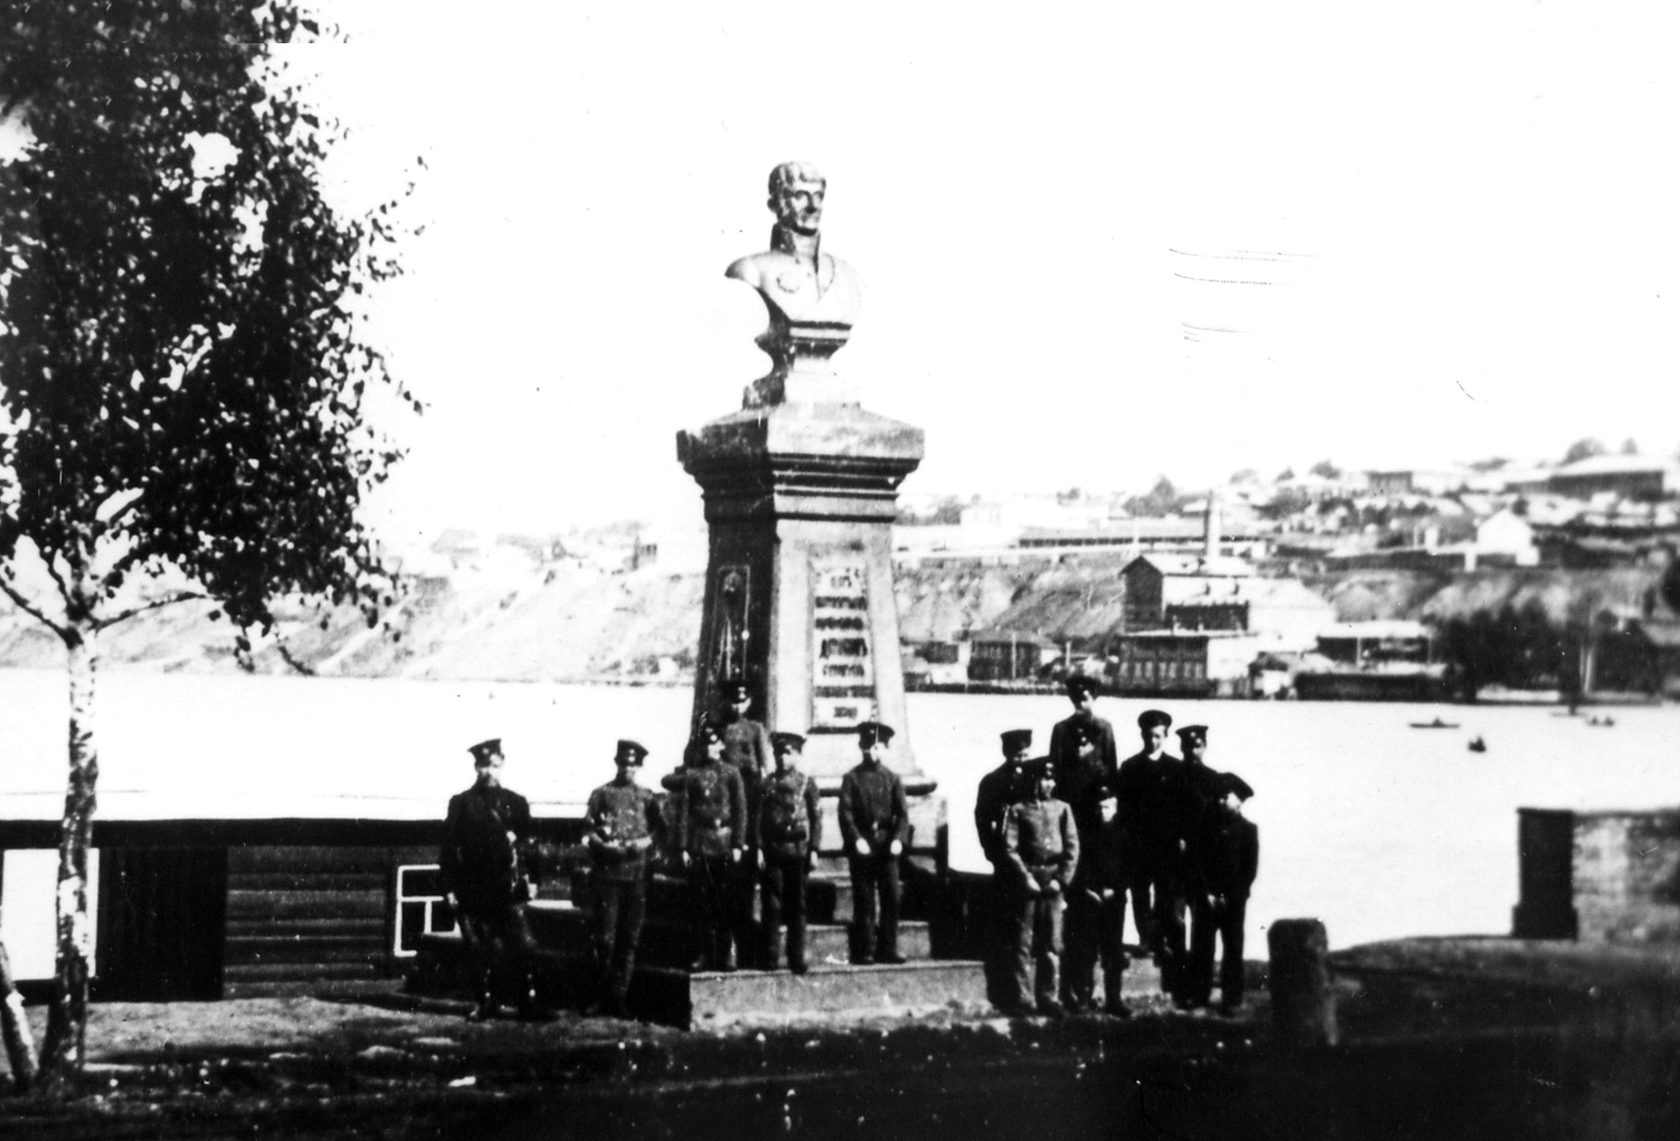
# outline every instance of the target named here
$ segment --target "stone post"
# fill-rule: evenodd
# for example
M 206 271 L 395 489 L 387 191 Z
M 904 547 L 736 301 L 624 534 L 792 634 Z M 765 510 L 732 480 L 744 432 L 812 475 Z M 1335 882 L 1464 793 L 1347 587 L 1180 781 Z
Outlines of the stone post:
M 1340 1037 L 1334 994 L 1330 987 L 1327 932 L 1321 921 L 1314 919 L 1277 920 L 1268 931 L 1270 965 L 1269 976 L 1275 1034 L 1279 1044 L 1287 1048 L 1318 1048 L 1338 1045 Z

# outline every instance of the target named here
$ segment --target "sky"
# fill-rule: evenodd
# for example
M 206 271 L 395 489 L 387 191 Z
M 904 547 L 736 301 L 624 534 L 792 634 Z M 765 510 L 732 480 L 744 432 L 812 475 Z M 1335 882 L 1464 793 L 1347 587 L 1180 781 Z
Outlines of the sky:
M 723 268 L 768 241 L 765 176 L 780 160 L 809 159 L 829 177 L 823 246 L 861 274 L 866 293 L 852 342 L 835 359 L 870 409 L 923 427 L 927 457 L 904 491 L 985 495 L 1075 487 L 1144 490 L 1163 472 L 1185 488 L 1329 458 L 1346 467 L 1434 466 L 1495 455 L 1552 460 L 1583 435 L 1672 455 L 1680 443 L 1680 172 L 1673 141 L 1680 126 L 1679 10 L 1668 4 L 1551 3 L 1028 5 L 437 3 L 408 0 L 321 0 L 349 41 L 287 49 L 317 100 L 353 130 L 331 169 L 346 206 L 372 203 L 420 175 L 406 210 L 426 231 L 407 246 L 407 275 L 377 297 L 372 332 L 428 413 L 383 421 L 410 454 L 374 505 L 394 539 L 456 526 L 545 532 L 621 518 L 699 519 L 699 493 L 675 460 L 675 432 L 730 413 L 768 362 L 751 342 L 764 323 L 762 303 Z

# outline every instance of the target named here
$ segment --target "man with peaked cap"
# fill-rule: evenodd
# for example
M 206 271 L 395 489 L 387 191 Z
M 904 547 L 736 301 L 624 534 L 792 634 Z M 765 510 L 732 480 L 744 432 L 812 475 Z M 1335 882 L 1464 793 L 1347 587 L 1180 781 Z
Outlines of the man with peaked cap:
M 988 995 L 994 1005 L 1005 1006 L 1010 999 L 1013 975 L 1014 926 L 1010 917 L 1009 894 L 1002 870 L 1005 861 L 1002 843 L 1003 817 L 1010 806 L 1034 794 L 1027 781 L 1033 732 L 1029 729 L 1013 729 L 1000 734 L 1003 763 L 983 776 L 978 783 L 974 818 L 981 849 L 994 871 L 982 920 Z
M 892 727 L 869 720 L 858 725 L 861 761 L 843 776 L 839 799 L 839 822 L 847 854 L 853 892 L 855 923 L 852 963 L 860 966 L 875 963 L 896 964 L 905 962 L 898 950 L 898 929 L 901 894 L 899 860 L 909 840 L 908 808 L 902 780 L 882 763 L 894 733 Z
M 1130 883 L 1126 844 L 1118 811 L 1118 803 L 1111 781 L 1097 791 L 1098 825 L 1088 841 L 1081 833 L 1080 857 L 1068 903 L 1070 914 L 1076 902 L 1092 914 L 1093 920 L 1087 935 L 1094 946 L 1079 947 L 1078 953 L 1101 959 L 1106 1014 L 1119 1018 L 1131 1017 L 1123 999 L 1124 973 L 1130 962 L 1124 939 L 1126 898 Z M 1072 931 L 1069 927 L 1067 957 L 1071 961 L 1075 955 Z
M 1241 816 L 1241 803 L 1253 796 L 1253 788 L 1238 775 L 1217 771 L 1206 764 L 1208 728 L 1193 724 L 1178 731 L 1184 762 L 1187 849 L 1184 861 L 1184 889 L 1190 914 L 1190 945 L 1176 1000 L 1184 1009 L 1207 1005 L 1211 998 L 1215 936 L 1220 937 L 1227 952 L 1222 987 L 1235 994 L 1236 1005 L 1241 1003 L 1243 985 L 1241 976 L 1242 932 L 1249 889 L 1257 867 L 1257 830 Z
M 1082 674 L 1074 674 L 1066 679 L 1067 694 L 1074 707 L 1074 713 L 1053 727 L 1048 756 L 1057 778 L 1058 796 L 1074 809 L 1076 821 L 1088 826 L 1095 820 L 1095 801 L 1092 794 L 1115 775 L 1119 764 L 1113 725 L 1095 714 L 1095 704 L 1101 692 L 1100 679 Z
M 538 953 L 522 908 L 532 894 L 526 871 L 530 865 L 532 837 L 529 801 L 501 785 L 504 757 L 500 739 L 490 739 L 469 747 L 475 769 L 475 784 L 450 799 L 440 860 L 447 901 L 457 919 L 471 957 L 476 1001 L 467 1018 L 477 1022 L 493 1016 L 497 1009 L 498 973 L 517 986 L 517 1004 L 521 1018 L 538 1021 L 550 1017 L 537 992 L 535 964 Z
M 594 946 L 599 982 L 598 1008 L 612 1015 L 623 1015 L 647 906 L 649 854 L 664 827 L 657 795 L 639 784 L 638 777 L 648 750 L 635 740 L 619 739 L 614 758 L 617 772 L 614 780 L 595 789 L 589 797 L 585 825 L 587 845 L 592 862 L 595 932 Z
M 1100 793 L 1118 773 L 1117 749 L 1112 724 L 1095 714 L 1094 707 L 1101 688 L 1098 678 L 1076 673 L 1066 680 L 1067 694 L 1076 711 L 1053 728 L 1049 756 L 1056 778 L 1058 797 L 1072 808 L 1083 846 L 1091 847 L 1101 822 L 1098 806 Z M 1080 884 L 1068 897 L 1065 915 L 1066 956 L 1061 975 L 1061 1002 L 1072 1012 L 1094 1005 L 1094 977 L 1098 954 L 1097 910 Z
M 1220 970 L 1221 1014 L 1232 1015 L 1242 1006 L 1244 995 L 1243 951 L 1247 904 L 1258 866 L 1259 844 L 1257 827 L 1243 816 L 1242 805 L 1248 785 L 1233 774 L 1225 774 L 1197 853 L 1196 887 L 1202 898 L 1196 900 L 1199 912 L 1192 934 L 1190 978 L 1187 987 L 1191 1003 L 1205 1005 L 1211 996 L 1215 936 L 1223 947 Z
M 731 681 L 722 686 L 725 709 L 720 721 L 725 748 L 724 760 L 740 771 L 750 802 L 756 792 L 759 781 L 774 768 L 772 740 L 766 726 L 748 715 L 752 704 L 752 692 L 744 681 Z
M 677 850 L 688 880 L 690 917 L 699 931 L 700 948 L 692 969 L 734 971 L 734 948 L 745 948 L 743 923 L 735 908 L 731 876 L 742 860 L 748 827 L 745 796 L 740 772 L 723 760 L 724 746 L 721 726 L 709 719 L 698 729 L 690 748 L 687 766 L 666 777 L 662 784 L 682 797 L 682 810 L 677 816 Z
M 1152 951 L 1161 970 L 1163 990 L 1176 997 L 1180 992 L 1180 976 L 1186 958 L 1182 879 L 1189 799 L 1182 761 L 1164 750 L 1172 719 L 1167 713 L 1151 708 L 1137 718 L 1142 749 L 1119 766 L 1115 788 L 1130 869 L 1133 914 L 1141 942 Z
M 752 692 L 747 682 L 737 679 L 726 682 L 721 688 L 725 707 L 718 722 L 724 742 L 724 761 L 737 769 L 741 776 L 745 795 L 747 832 L 756 818 L 762 781 L 774 769 L 773 748 L 766 725 L 748 716 L 752 703 Z M 749 855 L 731 867 L 728 879 L 728 910 L 743 939 L 750 925 L 754 896 L 758 886 L 759 861 Z M 744 941 L 740 967 L 756 967 L 759 947 Z M 751 841 L 749 837 L 743 843 L 750 849 Z
M 797 768 L 806 738 L 793 732 L 776 732 L 771 737 L 776 767 L 762 784 L 754 841 L 762 874 L 763 925 L 765 929 L 764 968 L 770 970 L 778 969 L 781 927 L 785 919 L 787 933 L 787 963 L 793 974 L 805 974 L 808 968 L 805 955 L 805 892 L 808 873 L 815 868 L 821 843 L 821 814 L 817 782 Z
M 1068 804 L 1056 798 L 1054 770 L 1045 760 L 1029 765 L 1028 779 L 1034 787 L 1033 797 L 1014 804 L 1005 812 L 1002 837 L 1004 877 L 1013 897 L 1014 990 L 1004 1009 L 1011 1013 L 1027 1013 L 1035 1003 L 1038 1012 L 1056 1017 L 1064 1010 L 1058 998 L 1064 896 L 1073 881 L 1079 860 L 1079 836 Z

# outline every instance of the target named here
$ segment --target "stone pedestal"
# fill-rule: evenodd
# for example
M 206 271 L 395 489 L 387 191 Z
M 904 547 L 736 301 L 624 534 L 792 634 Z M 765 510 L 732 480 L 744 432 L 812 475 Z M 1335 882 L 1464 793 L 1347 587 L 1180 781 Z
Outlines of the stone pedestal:
M 898 485 L 922 460 L 922 430 L 869 412 L 854 403 L 787 401 L 748 407 L 678 437 L 678 460 L 702 487 L 709 534 L 709 560 L 693 710 L 695 721 L 719 709 L 722 683 L 743 679 L 754 694 L 754 712 L 772 728 L 806 734 L 803 768 L 831 788 L 859 758 L 855 730 L 860 721 L 881 720 L 898 730 L 887 762 L 914 791 L 932 789 L 920 776 L 906 714 L 892 568 L 891 535 Z M 918 836 L 917 847 L 931 845 L 932 836 Z

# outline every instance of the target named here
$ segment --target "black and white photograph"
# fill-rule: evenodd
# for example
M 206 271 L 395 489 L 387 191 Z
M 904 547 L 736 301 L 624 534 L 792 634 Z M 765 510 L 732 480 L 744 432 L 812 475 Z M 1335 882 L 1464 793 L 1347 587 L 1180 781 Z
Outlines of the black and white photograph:
M 1650 0 L 973 5 L 349 0 L 0 0 L 0 1138 L 856 1138 L 1667 1139 L 1680 1132 L 1680 9 Z

